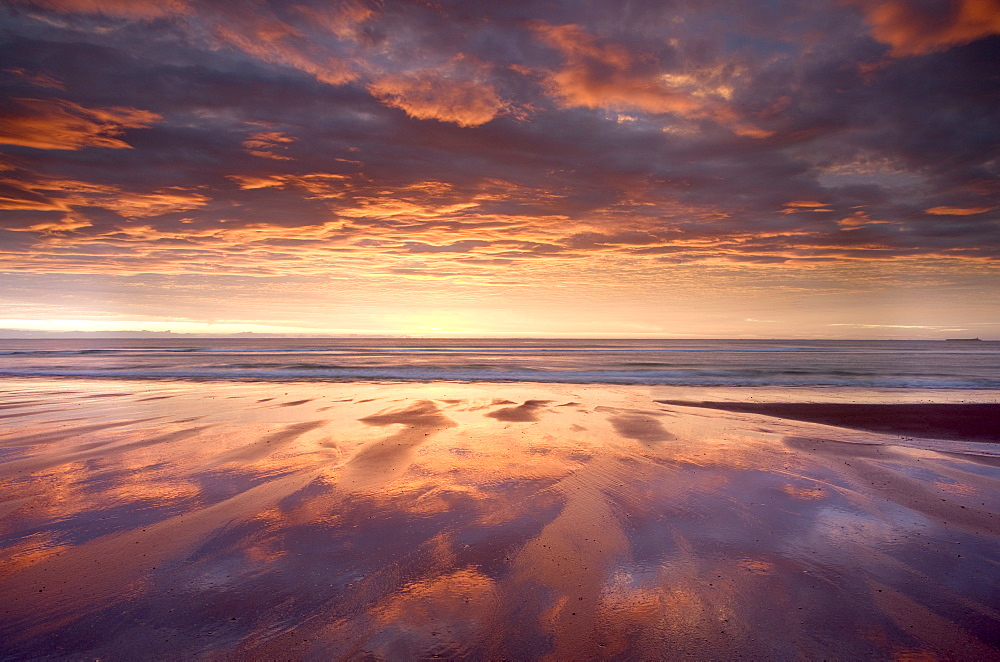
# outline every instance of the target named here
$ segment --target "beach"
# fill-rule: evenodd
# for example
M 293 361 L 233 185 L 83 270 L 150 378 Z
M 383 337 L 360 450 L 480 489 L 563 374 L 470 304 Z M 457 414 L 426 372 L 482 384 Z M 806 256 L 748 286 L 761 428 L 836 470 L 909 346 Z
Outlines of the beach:
M 680 659 L 988 659 L 1000 656 L 1000 463 L 996 391 L 631 385 L 504 382 L 247 382 L 7 377 L 0 395 L 0 652 L 3 659 Z

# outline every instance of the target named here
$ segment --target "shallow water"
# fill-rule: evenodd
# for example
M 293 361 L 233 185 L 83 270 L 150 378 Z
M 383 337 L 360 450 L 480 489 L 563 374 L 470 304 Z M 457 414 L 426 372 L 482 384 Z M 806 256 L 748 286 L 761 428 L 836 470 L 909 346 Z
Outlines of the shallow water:
M 524 384 L 263 384 L 23 379 L 5 381 L 0 412 L 20 416 L 0 420 L 0 653 L 6 659 L 554 659 L 810 659 L 991 658 L 1000 654 L 1000 589 L 995 581 L 1000 547 L 1000 445 L 923 439 L 657 402 L 693 394 L 686 389 Z M 852 401 L 887 401 L 891 394 L 851 393 Z M 840 401 L 846 394 L 820 391 L 795 396 Z M 772 393 L 743 390 L 736 394 L 774 400 Z M 734 392 L 694 393 L 723 401 Z

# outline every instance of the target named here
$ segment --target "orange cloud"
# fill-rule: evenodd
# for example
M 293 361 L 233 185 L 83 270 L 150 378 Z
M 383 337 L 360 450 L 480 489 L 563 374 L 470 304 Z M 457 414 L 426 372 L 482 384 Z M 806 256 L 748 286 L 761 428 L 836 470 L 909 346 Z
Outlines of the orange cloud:
M 944 14 L 930 13 L 911 0 L 883 0 L 864 2 L 864 9 L 875 39 L 892 47 L 892 54 L 897 57 L 917 55 L 944 50 L 992 35 L 1000 34 L 1000 0 L 953 0 Z
M 348 62 L 336 57 L 325 55 L 311 43 L 302 32 L 271 14 L 262 13 L 259 3 L 254 3 L 252 7 L 240 10 L 238 14 L 227 15 L 224 10 L 213 20 L 215 37 L 225 43 L 267 62 L 292 67 L 303 71 L 328 84 L 339 85 L 354 80 L 357 76 Z M 66 13 L 98 14 L 136 19 L 150 19 L 191 13 L 192 9 L 186 0 L 20 0 L 24 4 Z M 321 9 L 299 8 L 299 12 L 313 24 L 322 26 L 343 40 L 353 37 L 359 25 L 375 13 L 353 0 L 333 9 Z M 211 16 L 211 12 L 202 12 L 202 19 Z
M 290 187 L 301 189 L 309 193 L 309 198 L 329 199 L 342 197 L 346 189 L 351 186 L 348 175 L 329 173 L 311 173 L 303 175 L 286 174 L 263 176 L 229 175 L 228 178 L 235 182 L 243 190 L 274 188 L 282 189 Z
M 807 200 L 802 201 L 795 201 L 787 202 L 781 212 L 784 214 L 790 214 L 804 212 L 833 212 L 826 203 Z
M 558 50 L 564 56 L 565 68 L 548 75 L 549 90 L 567 106 L 580 106 L 592 108 L 635 109 L 656 113 L 670 112 L 688 116 L 705 112 L 705 102 L 690 94 L 675 91 L 650 71 L 637 72 L 635 58 L 621 46 L 597 44 L 595 39 L 577 25 L 552 26 L 539 24 L 535 30 L 541 40 Z
M 149 19 L 176 14 L 187 13 L 190 9 L 184 0 L 30 0 L 22 3 L 66 13 L 78 13 L 99 14 L 141 19 Z
M 382 76 L 373 81 L 368 87 L 369 91 L 384 104 L 404 110 L 409 116 L 420 119 L 433 119 L 468 127 L 481 125 L 493 119 L 505 106 L 498 96 L 492 85 L 475 75 L 465 78 L 453 78 L 454 71 L 449 67 L 439 71 L 423 71 L 414 73 Z
M 75 207 L 96 207 L 110 210 L 129 218 L 150 217 L 178 211 L 185 211 L 202 206 L 211 199 L 199 193 L 174 187 L 163 189 L 149 193 L 124 192 L 116 187 L 72 180 L 44 179 L 33 181 L 21 181 L 14 179 L 0 179 L 0 184 L 10 188 L 0 198 L 0 209 L 18 209 L 42 211 L 68 211 Z M 29 230 L 38 229 L 38 226 L 29 226 Z M 58 229 L 66 230 L 62 224 Z
M 253 134 L 246 140 L 242 143 L 244 148 L 252 155 L 275 160 L 291 160 L 291 157 L 275 153 L 273 150 L 286 147 L 290 143 L 295 142 L 295 138 L 288 136 L 276 131 L 264 131 Z
M 63 192 L 92 194 L 109 193 L 117 192 L 119 189 L 113 186 L 65 179 L 44 178 L 31 181 L 20 181 L 13 179 L 0 180 L 0 183 L 19 187 L 31 191 Z
M 194 209 L 205 205 L 211 198 L 197 193 L 175 188 L 171 188 L 145 194 L 125 193 L 111 196 L 105 199 L 94 201 L 95 206 L 99 206 L 116 212 L 125 217 L 134 218 L 141 218 Z
M 341 85 L 357 78 L 357 74 L 348 62 L 332 56 L 323 55 L 310 45 L 300 30 L 272 16 L 262 16 L 237 22 L 224 22 L 215 26 L 215 36 L 227 44 L 267 62 L 294 68 L 309 74 L 322 82 L 332 85 Z
M 64 84 L 60 81 L 46 74 L 30 72 L 22 68 L 9 68 L 3 70 L 27 81 L 32 84 L 40 87 L 44 87 L 61 90 L 65 89 Z
M 535 26 L 535 32 L 541 40 L 559 51 L 564 59 L 564 68 L 546 73 L 546 80 L 551 94 L 567 107 L 575 106 L 623 111 L 637 110 L 652 113 L 669 113 L 691 119 L 707 118 L 726 126 L 739 135 L 762 138 L 772 134 L 742 120 L 726 102 L 734 92 L 727 79 L 734 73 L 725 67 L 680 74 L 663 72 L 650 64 L 649 58 L 636 56 L 622 46 L 599 44 L 595 38 L 576 25 L 551 26 L 542 24 Z M 630 116 L 617 114 L 615 119 L 620 122 L 635 119 Z
M 44 235 L 50 235 L 70 232 L 87 227 L 92 227 L 90 221 L 68 213 L 66 216 L 56 220 L 47 220 L 24 227 L 10 227 L 6 229 L 17 231 L 34 232 Z
M 44 211 L 69 211 L 74 204 L 88 205 L 87 196 L 115 193 L 119 190 L 115 187 L 71 180 L 50 179 L 46 178 L 32 181 L 24 181 L 13 178 L 0 179 L 4 192 L 0 197 L 0 209 Z
M 360 25 L 375 16 L 375 12 L 369 7 L 355 0 L 349 0 L 337 6 L 326 6 L 317 8 L 309 7 L 298 7 L 297 11 L 308 18 L 312 23 L 320 25 L 325 28 L 332 34 L 341 39 L 357 40 Z
M 64 201 L 52 199 L 48 197 L 24 190 L 16 189 L 0 193 L 0 209 L 5 210 L 61 211 L 65 211 L 69 208 Z
M 894 221 L 878 220 L 872 219 L 868 213 L 859 210 L 846 217 L 839 219 L 837 222 L 841 229 L 847 231 L 859 229 L 859 228 L 872 225 L 900 225 L 901 221 Z
M 938 206 L 924 210 L 925 214 L 936 215 L 944 215 L 963 216 L 974 215 L 994 210 L 997 207 L 966 207 L 944 206 Z
M 826 207 L 828 205 L 822 202 L 805 200 L 806 201 L 793 201 L 785 203 L 785 206 L 789 207 L 812 208 Z
M 24 99 L 12 99 L 10 105 L 0 112 L 0 143 L 44 149 L 63 150 L 76 150 L 87 147 L 100 147 L 118 149 L 132 147 L 118 137 L 126 128 L 146 128 L 161 119 L 160 115 L 149 111 L 126 107 L 87 108 L 65 100 L 28 98 Z

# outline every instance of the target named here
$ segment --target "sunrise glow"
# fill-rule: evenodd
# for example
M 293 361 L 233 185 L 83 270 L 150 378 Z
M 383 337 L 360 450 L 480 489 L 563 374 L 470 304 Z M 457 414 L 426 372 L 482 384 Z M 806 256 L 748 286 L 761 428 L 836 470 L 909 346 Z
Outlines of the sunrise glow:
M 279 2 L 242 12 L 216 2 L 21 1 L 2 8 L 5 103 L 0 111 L 0 256 L 4 269 L 0 329 L 347 334 L 534 335 L 649 337 L 941 337 L 954 333 L 999 337 L 996 52 L 1000 10 L 994 0 L 960 0 L 948 14 L 916 2 L 745 3 L 665 9 L 661 2 L 616 5 L 451 3 Z

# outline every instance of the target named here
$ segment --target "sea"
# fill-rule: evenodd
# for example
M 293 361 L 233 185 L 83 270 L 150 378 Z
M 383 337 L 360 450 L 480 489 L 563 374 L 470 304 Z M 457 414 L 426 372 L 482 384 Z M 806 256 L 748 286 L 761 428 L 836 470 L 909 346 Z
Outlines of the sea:
M 28 377 L 275 382 L 302 381 L 322 382 L 409 381 L 588 383 L 695 386 L 784 386 L 935 389 L 1000 389 L 1000 341 L 924 341 L 564 339 L 294 338 L 185 338 L 0 340 L 0 377 Z

